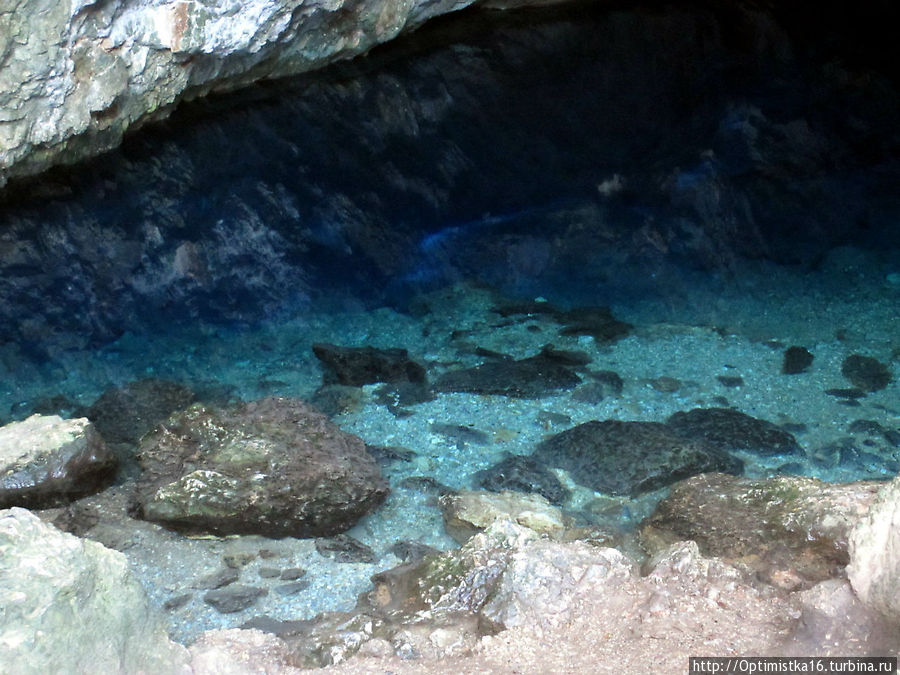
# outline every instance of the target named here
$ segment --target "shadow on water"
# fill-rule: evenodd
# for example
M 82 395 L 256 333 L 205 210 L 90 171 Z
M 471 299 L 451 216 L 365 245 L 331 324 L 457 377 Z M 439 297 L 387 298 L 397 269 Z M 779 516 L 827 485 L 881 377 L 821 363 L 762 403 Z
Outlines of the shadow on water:
M 515 296 L 542 294 L 568 304 L 653 295 L 677 297 L 700 274 L 729 275 L 740 260 L 759 258 L 814 267 L 827 249 L 844 243 L 882 248 L 898 246 L 898 95 L 890 76 L 878 73 L 858 50 L 839 58 L 831 41 L 801 42 L 766 14 L 701 3 L 690 7 L 610 8 L 586 4 L 563 10 L 460 15 L 355 61 L 318 72 L 184 105 L 171 119 L 130 135 L 122 148 L 97 160 L 10 187 L 0 218 L 4 250 L 0 266 L 0 338 L 41 356 L 106 342 L 126 332 L 152 332 L 175 321 L 239 324 L 301 311 L 312 303 L 402 306 L 418 293 L 463 279 L 489 284 Z

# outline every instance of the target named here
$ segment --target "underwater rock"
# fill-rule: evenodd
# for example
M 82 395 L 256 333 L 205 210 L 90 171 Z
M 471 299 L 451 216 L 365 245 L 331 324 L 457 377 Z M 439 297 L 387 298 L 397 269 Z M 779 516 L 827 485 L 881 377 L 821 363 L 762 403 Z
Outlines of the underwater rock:
M 885 389 L 892 379 L 892 374 L 887 366 L 874 358 L 853 353 L 844 360 L 841 370 L 842 375 L 856 387 L 869 393 Z
M 250 607 L 269 592 L 265 589 L 243 585 L 233 584 L 226 587 L 207 592 L 204 596 L 204 601 L 221 613 L 234 613 L 242 611 Z
M 11 423 L 0 428 L 0 508 L 19 506 L 31 508 L 45 508 L 62 505 L 84 496 L 97 492 L 108 486 L 114 478 L 117 462 L 89 421 L 84 418 L 64 420 L 56 416 L 33 415 L 24 421 Z
M 720 471 L 739 474 L 743 472 L 743 463 L 700 439 L 694 440 L 676 434 L 666 425 L 654 422 L 630 422 L 608 420 L 587 422 L 553 436 L 538 445 L 532 456 L 539 462 L 568 471 L 572 480 L 591 489 L 613 495 L 635 496 L 664 487 L 686 477 L 710 471 Z
M 364 403 L 364 395 L 362 390 L 358 387 L 331 384 L 323 386 L 316 390 L 309 402 L 318 410 L 332 418 L 340 414 L 359 411 Z
M 440 423 L 435 422 L 429 425 L 429 432 L 439 435 L 455 443 L 457 447 L 463 447 L 467 445 L 480 445 L 482 446 L 491 444 L 491 437 L 486 433 L 478 429 L 469 426 Z
M 588 353 L 578 350 L 571 350 L 559 349 L 550 343 L 542 347 L 540 353 L 547 360 L 554 361 L 568 367 L 577 368 L 588 365 L 592 361 L 592 357 Z
M 374 563 L 376 559 L 375 552 L 368 546 L 348 535 L 340 534 L 333 537 L 316 539 L 315 544 L 317 552 L 324 557 L 332 559 L 340 563 Z
M 555 315 L 556 320 L 564 325 L 559 334 L 566 336 L 592 336 L 597 343 L 604 344 L 610 344 L 626 336 L 633 329 L 632 325 L 615 319 L 608 307 L 585 307 L 572 310 Z
M 675 485 L 670 494 L 659 503 L 654 513 L 642 523 L 641 542 L 651 554 L 679 540 L 695 540 L 704 555 L 718 556 L 731 563 L 740 563 L 754 570 L 760 578 L 776 586 L 790 590 L 809 587 L 819 581 L 840 576 L 849 560 L 848 541 L 850 530 L 865 513 L 875 497 L 879 484 L 875 482 L 832 484 L 801 476 L 782 476 L 764 479 L 746 479 L 723 474 L 705 474 L 692 477 Z
M 782 374 L 799 374 L 807 371 L 814 359 L 813 354 L 803 347 L 799 346 L 791 346 L 785 351 L 782 369 Z
M 168 639 L 162 617 L 156 614 L 141 585 L 132 575 L 126 557 L 97 543 L 62 533 L 24 509 L 0 510 L 0 625 L 0 663 L 22 675 L 69 672 L 146 673 L 185 673 L 187 658 L 186 650 Z
M 540 494 L 552 504 L 561 505 L 571 496 L 569 490 L 563 486 L 559 479 L 549 468 L 532 457 L 516 455 L 510 455 L 493 466 L 477 472 L 474 476 L 474 482 L 479 487 L 492 492 L 511 491 Z
M 390 547 L 390 552 L 398 558 L 405 564 L 418 562 L 427 555 L 440 554 L 441 551 L 430 546 L 419 542 L 405 540 L 397 542 Z
M 160 379 L 148 378 L 127 383 L 121 387 L 112 388 L 105 391 L 89 409 L 87 416 L 94 424 L 101 436 L 109 443 L 126 443 L 135 444 L 146 434 L 154 429 L 159 423 L 164 421 L 173 413 L 188 407 L 195 399 L 194 393 L 187 387 L 178 383 Z
M 204 575 L 195 580 L 192 586 L 197 589 L 210 590 L 216 590 L 234 583 L 240 579 L 240 570 L 235 568 L 226 566 L 225 568 L 209 574 Z
M 900 478 L 895 478 L 888 484 L 883 486 L 868 511 L 858 522 L 849 536 L 849 547 L 850 563 L 847 569 L 847 574 L 855 592 L 866 605 L 874 609 L 893 622 L 900 625 L 900 536 Z
M 446 532 L 458 543 L 463 544 L 476 534 L 486 529 L 496 520 L 508 520 L 539 533 L 555 538 L 561 538 L 567 528 L 571 526 L 571 519 L 567 518 L 559 507 L 551 505 L 549 501 L 540 495 L 509 491 L 495 492 L 471 491 L 462 491 L 456 494 L 440 497 L 440 504 Z
M 180 531 L 303 537 L 333 535 L 352 527 L 358 519 L 380 504 L 389 491 L 376 463 L 358 437 L 342 432 L 324 416 L 297 399 L 268 398 L 227 409 L 218 409 L 197 404 L 175 415 L 141 442 L 140 460 L 144 469 L 136 493 L 139 516 Z
M 755 418 L 730 408 L 697 408 L 686 412 L 680 411 L 670 416 L 666 423 L 671 430 L 685 438 L 701 439 L 721 452 L 743 451 L 766 457 L 774 455 L 798 454 L 802 451 L 794 436 L 769 422 Z
M 324 372 L 323 379 L 325 384 L 339 384 L 347 386 L 359 386 L 381 382 L 390 383 L 405 383 L 424 384 L 426 380 L 426 372 L 424 367 L 409 357 L 407 350 L 399 348 L 382 349 L 371 347 L 343 347 L 322 343 L 317 343 L 312 346 L 314 354 L 322 364 Z
M 488 395 L 502 395 L 517 398 L 539 398 L 546 395 L 574 388 L 582 381 L 571 369 L 541 354 L 529 358 L 512 361 L 491 361 L 472 368 L 448 371 L 437 378 L 433 389 L 438 392 L 455 392 Z

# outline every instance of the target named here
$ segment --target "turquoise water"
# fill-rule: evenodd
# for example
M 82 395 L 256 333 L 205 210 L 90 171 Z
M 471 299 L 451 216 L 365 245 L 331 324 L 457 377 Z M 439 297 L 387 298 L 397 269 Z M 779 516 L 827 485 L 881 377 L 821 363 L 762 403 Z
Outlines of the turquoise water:
M 532 399 L 452 393 L 396 409 L 369 384 L 334 422 L 373 445 L 407 447 L 414 455 L 383 466 L 393 490 L 388 502 L 350 532 L 377 552 L 376 564 L 340 564 L 319 556 L 311 541 L 190 540 L 139 523 L 125 545 L 106 528 L 90 536 L 119 543 L 157 604 L 191 592 L 187 603 L 169 612 L 174 636 L 187 641 L 206 628 L 238 625 L 259 614 L 290 620 L 352 605 L 373 572 L 399 563 L 389 546 L 410 538 L 442 549 L 454 545 L 443 531 L 434 484 L 471 489 L 474 475 L 509 455 L 527 455 L 547 436 L 592 419 L 662 421 L 677 410 L 726 405 L 791 430 L 804 450 L 800 457 L 745 458 L 749 477 L 790 471 L 829 480 L 888 479 L 900 470 L 897 435 L 858 432 L 860 419 L 900 431 L 900 181 L 897 92 L 889 75 L 813 50 L 755 53 L 746 43 L 730 44 L 718 17 L 706 10 L 608 13 L 582 10 L 440 25 L 431 32 L 348 65 L 184 107 L 172 120 L 127 139 L 123 149 L 92 163 L 13 187 L 1 210 L 0 421 L 20 419 L 35 411 L 77 414 L 111 387 L 151 376 L 184 383 L 208 400 L 250 400 L 273 395 L 313 399 L 323 379 L 312 343 L 404 348 L 426 367 L 432 382 L 444 372 L 484 362 L 483 349 L 525 359 L 548 345 L 586 353 L 593 371 L 616 371 L 624 383 L 619 395 L 591 395 L 589 375 L 577 389 Z M 232 615 L 217 614 L 192 587 L 193 580 L 220 567 L 223 553 L 240 547 L 277 549 L 282 565 L 308 568 L 311 586 L 290 598 L 271 592 L 252 608 Z M 564 308 L 604 305 L 634 329 L 614 344 L 566 334 L 546 315 L 503 317 L 497 306 L 523 300 L 548 300 Z M 577 517 L 625 532 L 650 513 L 661 492 L 634 499 L 592 493 L 563 477 L 574 494 L 566 506 Z M 896 373 L 888 387 L 854 400 L 825 393 L 852 386 L 840 372 L 844 359 L 855 352 L 876 358 Z M 796 344 L 815 354 L 809 371 L 781 375 L 784 350 Z M 769 39 L 788 39 L 752 22 L 743 28 Z M 243 571 L 242 582 L 257 580 L 258 558 Z M 442 424 L 468 428 L 453 437 Z

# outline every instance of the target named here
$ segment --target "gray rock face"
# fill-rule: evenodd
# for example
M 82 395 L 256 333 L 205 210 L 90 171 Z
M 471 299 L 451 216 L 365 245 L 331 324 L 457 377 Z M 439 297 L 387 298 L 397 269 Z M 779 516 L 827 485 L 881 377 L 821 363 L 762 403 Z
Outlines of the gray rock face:
M 105 672 L 187 673 L 187 651 L 169 640 L 162 623 L 153 612 L 141 586 L 131 574 L 124 556 L 97 543 L 65 534 L 46 524 L 26 510 L 15 508 L 0 512 L 0 623 L 0 663 L 22 674 Z
M 875 609 L 893 622 L 900 624 L 900 478 L 895 478 L 891 483 L 883 488 L 867 515 L 861 519 L 851 533 L 849 542 L 850 562 L 847 571 L 853 589 L 865 604 Z
M 140 456 L 144 471 L 137 496 L 141 517 L 179 530 L 225 534 L 239 533 L 303 537 L 332 535 L 347 529 L 384 499 L 389 491 L 374 459 L 369 455 L 361 439 L 341 431 L 324 416 L 297 399 L 267 398 L 224 411 L 197 405 L 175 415 L 141 442 Z
M 181 98 L 197 96 L 214 89 L 230 89 L 258 79 L 306 71 L 363 52 L 437 16 L 473 4 L 478 0 L 365 0 L 359 3 L 342 0 L 272 0 L 192 2 L 162 2 L 134 0 L 94 3 L 83 0 L 63 4 L 37 0 L 13 0 L 0 18 L 0 187 L 12 176 L 33 174 L 54 164 L 71 162 L 118 145 L 126 129 L 148 120 L 165 116 Z M 501 4 L 541 4 L 515 1 Z
M 21 422 L 15 422 L 0 428 L 0 508 L 15 506 L 42 508 L 61 505 L 105 488 L 114 477 L 117 462 L 87 418 L 64 420 L 57 416 L 34 415 Z

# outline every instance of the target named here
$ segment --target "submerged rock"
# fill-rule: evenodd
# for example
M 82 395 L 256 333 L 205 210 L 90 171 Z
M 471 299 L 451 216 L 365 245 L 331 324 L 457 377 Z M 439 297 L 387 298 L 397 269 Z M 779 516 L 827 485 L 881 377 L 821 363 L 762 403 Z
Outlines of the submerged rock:
M 0 428 L 0 508 L 15 506 L 34 508 L 45 508 L 65 504 L 73 500 L 99 491 L 108 486 L 114 477 L 117 462 L 87 418 L 64 420 L 57 416 L 33 415 L 24 421 L 11 423 Z
M 814 355 L 804 347 L 796 346 L 792 346 L 785 350 L 782 368 L 782 374 L 799 374 L 807 371 L 814 359 Z
M 132 575 L 124 555 L 95 543 L 62 533 L 25 510 L 15 508 L 0 512 L 0 626 L 0 661 L 4 669 L 24 675 L 67 672 L 148 673 L 186 673 L 187 654 L 185 649 L 169 640 L 161 618 L 155 614 L 140 584 Z
M 597 491 L 613 495 L 635 496 L 664 487 L 683 478 L 710 471 L 722 471 L 740 474 L 743 470 L 742 462 L 708 444 L 702 439 L 692 440 L 675 433 L 666 425 L 654 422 L 630 422 L 609 420 L 588 422 L 562 432 L 540 443 L 532 456 L 538 461 L 568 471 L 573 481 Z
M 874 358 L 857 354 L 852 354 L 844 360 L 841 370 L 842 375 L 856 387 L 866 392 L 873 392 L 885 389 L 892 379 L 892 374 L 887 366 Z
M 297 399 L 268 398 L 224 410 L 197 405 L 175 415 L 141 443 L 140 458 L 144 471 L 137 490 L 139 516 L 185 532 L 238 533 L 301 537 L 334 535 L 349 528 L 384 499 L 389 490 L 374 459 L 369 455 L 361 439 L 341 431 L 324 416 Z
M 705 474 L 690 478 L 677 484 L 642 526 L 641 537 L 643 545 L 651 553 L 680 540 L 696 541 L 704 555 L 720 556 L 727 561 L 747 565 L 763 579 L 776 586 L 793 590 L 841 575 L 849 560 L 848 541 L 850 530 L 865 513 L 875 497 L 879 483 L 871 482 L 828 484 L 812 478 L 789 476 L 761 479 L 747 479 L 721 474 Z
M 788 432 L 767 421 L 758 419 L 729 408 L 698 408 L 685 412 L 675 412 L 667 421 L 667 426 L 676 433 L 684 437 L 704 441 L 722 452 L 744 451 L 761 456 L 796 454 L 802 451 L 795 438 Z
M 498 492 L 509 490 L 525 493 L 537 493 L 553 504 L 561 505 L 569 498 L 570 492 L 563 485 L 557 476 L 546 466 L 532 457 L 515 455 L 511 455 L 494 465 L 475 474 L 474 479 L 477 486 L 492 492 Z
M 376 559 L 375 552 L 368 546 L 353 537 L 343 534 L 328 538 L 317 538 L 315 544 L 317 552 L 324 557 L 332 559 L 340 563 L 374 563 Z
M 226 587 L 209 591 L 204 596 L 204 601 L 221 613 L 234 613 L 242 611 L 256 603 L 259 599 L 267 594 L 267 590 L 251 586 L 234 584 Z
M 89 409 L 87 416 L 94 424 L 101 435 L 108 443 L 129 443 L 134 444 L 172 414 L 189 406 L 195 399 L 194 393 L 187 387 L 175 382 L 153 378 L 148 378 L 131 382 L 105 391 Z
M 572 389 L 581 383 L 581 379 L 570 369 L 542 353 L 525 359 L 513 361 L 489 361 L 476 367 L 446 372 L 437 379 L 434 386 L 436 392 L 456 392 L 489 395 L 503 395 L 518 398 L 537 398 L 561 391 Z
M 382 349 L 371 347 L 343 347 L 329 344 L 317 343 L 312 348 L 315 355 L 324 366 L 324 384 L 338 384 L 348 386 L 359 386 L 381 382 L 388 383 L 405 383 L 424 384 L 426 380 L 426 372 L 424 367 L 409 357 L 407 350 L 398 348 Z

